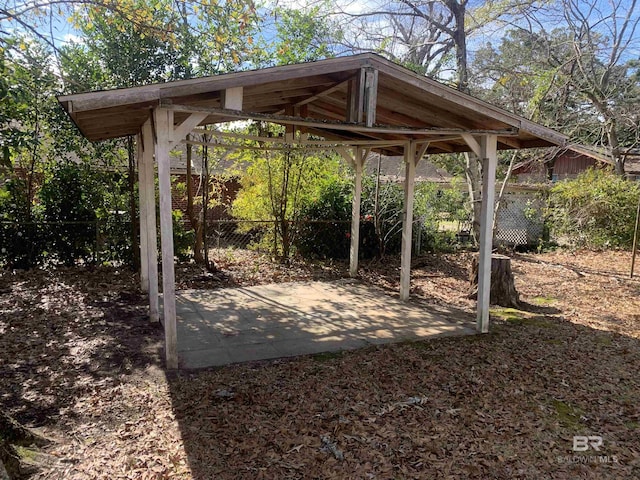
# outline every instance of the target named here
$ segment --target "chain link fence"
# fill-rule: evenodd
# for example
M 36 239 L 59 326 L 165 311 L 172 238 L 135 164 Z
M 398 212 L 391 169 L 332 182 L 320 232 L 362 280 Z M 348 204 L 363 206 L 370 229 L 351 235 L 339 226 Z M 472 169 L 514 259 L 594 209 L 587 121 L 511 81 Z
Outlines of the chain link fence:
M 229 219 L 225 220 L 218 220 L 208 221 L 207 230 L 207 244 L 208 248 L 221 249 L 229 248 L 246 249 L 252 248 L 258 250 L 268 251 L 270 238 L 273 245 L 275 233 L 275 222 L 268 220 L 240 220 Z
M 208 222 L 207 233 L 207 248 L 212 249 L 247 249 L 273 255 L 281 254 L 282 246 L 282 225 L 272 220 L 216 220 Z M 351 220 L 329 220 L 300 220 L 287 222 L 288 234 L 293 251 L 310 258 L 348 258 L 350 248 Z M 360 255 L 366 258 L 378 255 L 380 244 L 373 220 L 363 218 L 360 223 Z M 432 241 L 426 233 L 424 218 L 418 218 L 413 220 L 413 252 L 420 252 Z M 403 224 L 399 223 L 388 231 L 381 232 L 391 250 L 399 250 Z M 439 231 L 449 233 L 448 229 L 438 229 Z
M 333 253 L 340 257 L 345 257 L 344 251 L 346 246 L 348 252 L 351 225 L 350 221 L 336 220 L 326 220 L 318 221 L 302 220 L 281 222 L 272 220 L 245 220 L 230 219 L 209 221 L 207 228 L 207 247 L 214 249 L 246 249 L 275 255 L 281 254 L 283 247 L 282 242 L 287 240 L 292 251 L 308 253 L 315 252 L 319 256 L 329 256 Z
M 20 222 L 0 221 L 0 265 L 16 268 L 27 268 L 40 264 L 63 264 L 70 265 L 82 263 L 100 263 L 106 261 L 118 263 L 131 262 L 132 256 L 130 243 L 131 233 L 131 222 L 113 216 L 105 219 L 89 221 L 54 221 Z
M 131 239 L 131 223 L 117 214 L 107 218 L 95 221 L 53 222 L 0 222 L 0 265 L 23 268 L 39 264 L 67 264 L 112 262 L 118 264 L 132 262 Z M 300 254 L 306 258 L 349 258 L 351 224 L 350 220 L 299 220 L 281 224 L 272 220 L 250 220 L 222 219 L 207 222 L 207 248 L 212 249 L 245 249 L 275 255 L 282 254 L 284 236 L 288 239 L 291 252 Z M 535 190 L 509 190 L 504 193 L 496 217 L 495 244 L 509 247 L 538 245 L 544 236 L 544 212 L 546 201 L 542 191 Z M 452 244 L 470 244 L 470 222 L 452 221 L 443 214 L 437 219 L 436 232 Z M 364 258 L 376 256 L 381 251 L 379 238 L 374 221 L 369 216 L 361 218 L 360 235 L 360 252 Z M 429 249 L 434 243 L 432 221 L 419 217 L 413 220 L 413 251 L 417 254 Z M 398 253 L 401 235 L 401 219 L 398 211 L 397 220 L 383 233 L 387 249 L 384 253 Z

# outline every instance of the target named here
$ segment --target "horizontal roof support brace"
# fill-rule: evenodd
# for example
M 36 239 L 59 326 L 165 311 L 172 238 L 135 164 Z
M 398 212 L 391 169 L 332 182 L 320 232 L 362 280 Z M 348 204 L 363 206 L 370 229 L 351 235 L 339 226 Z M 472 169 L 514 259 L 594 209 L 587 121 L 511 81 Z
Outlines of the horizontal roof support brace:
M 367 127 L 362 125 L 332 121 L 311 120 L 306 118 L 281 115 L 277 115 L 212 108 L 195 107 L 183 105 L 177 105 L 161 102 L 160 106 L 174 112 L 195 113 L 206 113 L 211 116 L 217 116 L 227 119 L 250 120 L 265 121 L 287 125 L 296 125 L 331 130 L 337 130 L 366 133 L 413 135 L 450 135 L 466 133 L 473 135 L 483 135 L 487 134 L 503 136 L 518 136 L 518 129 L 490 130 L 467 130 L 455 128 L 415 128 L 407 127 L 379 126 Z
M 263 146 L 241 145 L 226 143 L 206 142 L 194 140 L 184 140 L 179 143 L 202 146 L 206 146 L 214 148 L 223 148 L 229 150 L 269 151 L 286 151 L 297 150 L 302 152 L 309 151 L 325 151 L 343 147 L 346 145 L 337 144 L 325 145 L 326 146 L 307 145 L 296 143 L 285 146 L 275 147 L 277 146 Z
M 248 140 L 269 143 L 273 143 L 297 145 L 322 146 L 322 145 L 333 146 L 373 146 L 377 147 L 392 146 L 398 146 L 403 145 L 408 141 L 404 140 L 301 140 L 297 140 L 289 141 L 283 136 L 268 137 L 235 133 L 233 132 L 226 132 L 200 128 L 192 130 L 191 134 L 204 134 L 220 138 L 226 138 L 240 140 Z

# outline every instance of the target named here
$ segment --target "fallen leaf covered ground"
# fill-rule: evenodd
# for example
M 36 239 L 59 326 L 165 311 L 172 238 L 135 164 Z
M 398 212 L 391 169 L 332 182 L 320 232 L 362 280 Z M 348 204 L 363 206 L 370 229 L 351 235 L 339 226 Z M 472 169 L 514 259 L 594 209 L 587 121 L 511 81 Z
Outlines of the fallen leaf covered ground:
M 640 479 L 640 378 L 640 281 L 628 278 L 629 254 L 625 252 L 560 252 L 515 255 L 512 262 L 523 309 L 494 309 L 492 334 L 380 346 L 354 351 L 166 374 L 162 366 L 162 334 L 145 316 L 145 302 L 130 271 L 113 269 L 65 269 L 1 274 L 0 281 L 0 406 L 25 424 L 39 428 L 57 442 L 46 451 L 53 460 L 32 477 L 40 479 L 296 479 L 300 478 L 407 479 Z M 206 288 L 303 279 L 336 278 L 345 275 L 345 264 L 280 267 L 255 254 L 231 253 L 217 259 L 222 272 L 210 275 L 188 265 L 177 268 L 179 286 Z M 474 303 L 467 298 L 469 254 L 447 254 L 415 258 L 412 291 L 417 298 L 470 310 Z M 399 260 L 365 262 L 361 271 L 363 280 L 397 292 Z M 599 451 L 572 452 L 574 435 L 603 437 Z

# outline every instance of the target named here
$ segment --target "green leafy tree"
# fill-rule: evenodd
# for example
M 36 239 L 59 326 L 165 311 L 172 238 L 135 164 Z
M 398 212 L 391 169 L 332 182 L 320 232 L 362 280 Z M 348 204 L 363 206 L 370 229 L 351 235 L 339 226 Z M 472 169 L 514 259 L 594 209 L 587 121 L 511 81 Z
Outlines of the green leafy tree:
M 86 166 L 70 162 L 56 164 L 40 190 L 39 195 L 43 211 L 43 220 L 50 222 L 47 226 L 48 233 L 47 238 L 48 250 L 55 253 L 59 260 L 68 266 L 74 265 L 78 259 L 89 260 L 96 247 L 96 210 L 101 206 L 100 189 L 90 169 Z
M 549 195 L 548 216 L 552 233 L 557 237 L 565 238 L 574 245 L 599 248 L 606 247 L 630 247 L 632 242 L 636 210 L 640 195 L 640 188 L 636 182 L 630 182 L 608 171 L 591 169 L 582 174 L 575 180 L 560 182 L 553 187 Z
M 16 37 L 5 42 L 17 45 L 15 49 L 5 50 L 4 67 L 6 91 L 0 109 L 0 117 L 3 121 L 0 132 L 4 151 L 3 156 L 14 170 L 12 175 L 25 181 L 26 207 L 24 221 L 32 221 L 32 208 L 38 180 L 41 175 L 51 150 L 51 133 L 53 112 L 57 107 L 55 99 L 57 83 L 50 64 L 50 53 L 46 47 L 27 38 Z
M 317 5 L 311 8 L 303 10 L 278 8 L 273 12 L 276 19 L 276 39 L 274 43 L 272 56 L 278 64 L 287 64 L 313 61 L 334 56 L 333 48 L 340 39 L 340 30 L 331 25 L 326 18 L 320 15 L 326 5 Z
M 303 149 L 290 148 L 283 151 L 252 152 L 243 159 L 247 166 L 246 171 L 241 180 L 241 188 L 232 207 L 233 216 L 248 220 L 272 220 L 278 242 L 276 249 L 283 261 L 289 261 L 296 234 L 296 223 L 300 220 L 303 207 L 318 197 L 323 185 L 343 176 L 343 165 L 335 155 L 323 155 L 313 154 Z
M 497 46 L 487 45 L 478 52 L 475 65 L 477 91 L 494 103 L 498 103 L 546 125 L 561 129 L 578 142 L 602 146 L 620 176 L 624 174 L 625 150 L 636 146 L 639 140 L 637 124 L 640 101 L 640 91 L 637 80 L 638 64 L 637 32 L 640 22 L 636 1 L 603 3 L 596 0 L 580 1 L 560 0 L 543 6 L 525 27 L 510 31 Z M 559 26 L 550 30 L 544 27 L 549 24 Z

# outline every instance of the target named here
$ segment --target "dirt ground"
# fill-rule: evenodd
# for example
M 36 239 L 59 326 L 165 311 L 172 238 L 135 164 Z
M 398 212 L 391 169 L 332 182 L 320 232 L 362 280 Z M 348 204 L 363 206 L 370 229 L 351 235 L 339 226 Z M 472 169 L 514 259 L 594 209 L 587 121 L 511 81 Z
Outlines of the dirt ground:
M 146 320 L 146 303 L 130 271 L 105 268 L 3 273 L 0 277 L 0 408 L 55 440 L 34 479 L 325 479 L 640 479 L 640 311 L 640 280 L 628 278 L 630 255 L 626 252 L 560 252 L 514 255 L 512 264 L 522 302 L 521 309 L 493 309 L 491 334 L 371 347 L 362 350 L 167 374 L 162 368 L 162 330 Z M 216 256 L 222 272 L 208 275 L 193 266 L 178 266 L 178 288 L 212 288 L 302 279 L 334 279 L 345 275 L 347 268 L 343 263 L 275 266 L 266 257 L 232 250 Z M 469 254 L 429 255 L 414 260 L 413 295 L 423 300 L 473 310 L 475 304 L 467 298 Z M 398 258 L 363 264 L 361 278 L 397 293 L 399 277 Z M 596 447 L 574 452 L 574 436 L 585 436 Z

